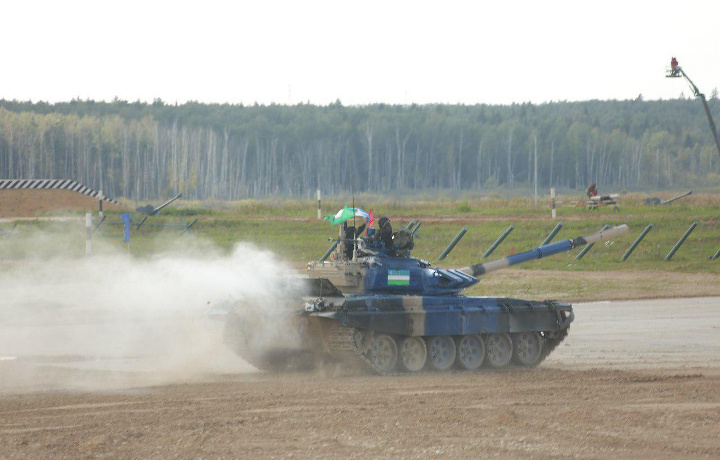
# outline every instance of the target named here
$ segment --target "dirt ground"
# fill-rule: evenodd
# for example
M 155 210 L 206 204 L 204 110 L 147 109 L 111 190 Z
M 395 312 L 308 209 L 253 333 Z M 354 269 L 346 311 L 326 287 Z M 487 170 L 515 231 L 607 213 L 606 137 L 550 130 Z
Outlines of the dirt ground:
M 102 394 L 51 393 L 2 399 L 0 421 L 0 458 L 488 458 L 621 458 L 672 459 L 696 457 L 718 458 L 720 447 L 717 430 L 720 422 L 719 376 L 699 370 L 657 370 L 648 372 L 600 370 L 570 371 L 544 366 L 538 370 L 414 376 L 321 378 L 317 376 L 237 375 L 212 383 L 190 384 Z
M 17 190 L 0 190 L 0 218 L 19 217 L 36 217 L 52 213 L 57 213 L 67 211 L 97 211 L 99 206 L 98 200 L 83 194 L 67 190 L 46 190 L 21 189 Z M 103 205 L 103 210 L 123 210 L 121 206 L 105 201 Z
M 217 352 L 215 358 L 232 361 L 191 379 L 180 377 L 172 384 L 157 385 L 152 372 L 109 366 L 96 359 L 88 364 L 81 350 L 58 350 L 64 355 L 40 357 L 0 357 L 0 458 L 533 458 L 630 458 L 647 459 L 720 458 L 720 298 L 582 303 L 575 306 L 576 316 L 568 338 L 539 368 L 495 371 L 436 373 L 382 377 L 347 374 L 329 367 L 309 374 L 273 374 L 257 372 L 233 356 Z M 0 350 L 12 349 L 1 337 L 11 335 L 4 329 L 0 339 Z M 26 376 L 32 376 L 32 384 L 21 386 Z

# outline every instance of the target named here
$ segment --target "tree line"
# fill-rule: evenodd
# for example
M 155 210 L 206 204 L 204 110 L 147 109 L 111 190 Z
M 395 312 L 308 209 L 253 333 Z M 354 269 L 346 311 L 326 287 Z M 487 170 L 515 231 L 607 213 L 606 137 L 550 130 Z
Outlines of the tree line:
M 171 106 L 160 100 L 148 103 L 120 101 L 104 102 L 75 100 L 54 104 L 0 100 L 0 178 L 73 178 L 110 196 L 139 200 L 164 198 L 180 192 L 188 199 L 217 199 L 230 200 L 276 196 L 311 197 L 318 188 L 329 194 L 375 192 L 409 192 L 428 189 L 488 190 L 534 184 L 546 190 L 550 186 L 580 189 L 595 181 L 603 188 L 655 189 L 716 184 L 720 159 L 700 102 L 692 99 L 645 101 L 641 98 L 625 101 L 556 102 L 543 104 L 481 105 L 395 105 L 343 106 L 340 100 L 327 106 L 238 105 L 189 103 Z M 709 101 L 712 113 L 718 113 L 720 103 L 715 97 Z

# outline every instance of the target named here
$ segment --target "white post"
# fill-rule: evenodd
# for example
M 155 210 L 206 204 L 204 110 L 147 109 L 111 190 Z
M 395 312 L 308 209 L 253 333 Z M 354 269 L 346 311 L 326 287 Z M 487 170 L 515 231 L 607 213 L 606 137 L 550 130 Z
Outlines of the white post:
M 321 208 L 321 190 L 319 189 L 317 189 L 317 199 L 318 203 L 317 214 L 319 221 L 322 217 Z
M 86 213 L 85 217 L 86 225 L 86 256 L 91 256 L 92 254 L 92 213 Z
M 103 215 L 103 199 L 104 197 L 102 189 L 100 189 L 98 194 L 99 204 L 99 218 L 102 219 Z
M 551 189 L 551 193 L 552 219 L 556 219 L 557 215 L 556 214 L 555 193 L 555 189 L 553 186 Z
M 535 205 L 537 208 L 538 202 L 538 173 L 537 169 L 538 169 L 537 146 L 537 137 L 535 134 L 534 141 L 534 197 Z

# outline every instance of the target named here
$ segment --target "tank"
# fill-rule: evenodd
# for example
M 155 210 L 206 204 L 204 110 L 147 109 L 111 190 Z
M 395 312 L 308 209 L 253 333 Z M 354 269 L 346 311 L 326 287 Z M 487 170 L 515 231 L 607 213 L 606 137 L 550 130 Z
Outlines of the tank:
M 482 367 L 501 368 L 512 365 L 530 367 L 539 365 L 566 337 L 574 317 L 572 305 L 554 300 L 539 301 L 499 297 L 464 296 L 463 291 L 479 282 L 479 277 L 504 268 L 564 252 L 588 244 L 601 242 L 627 232 L 627 225 L 622 225 L 590 235 L 558 242 L 492 261 L 455 269 L 434 268 L 429 262 L 411 256 L 414 240 L 412 232 L 404 229 L 392 234 L 392 247 L 386 247 L 382 240 L 369 237 L 353 238 L 346 226 L 334 244 L 330 260 L 308 262 L 302 300 L 267 314 L 257 308 L 225 308 L 225 342 L 240 356 L 261 370 L 301 370 L 332 363 L 379 374 L 428 370 L 443 371 L 453 368 L 474 371 Z

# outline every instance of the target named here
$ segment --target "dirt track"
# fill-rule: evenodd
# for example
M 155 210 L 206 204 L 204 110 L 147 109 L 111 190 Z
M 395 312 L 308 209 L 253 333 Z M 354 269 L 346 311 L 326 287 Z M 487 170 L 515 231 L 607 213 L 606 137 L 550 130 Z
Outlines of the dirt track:
M 43 215 L 71 211 L 93 211 L 98 209 L 98 200 L 80 193 L 69 190 L 62 190 L 14 189 L 0 191 L 0 218 L 35 217 Z M 122 206 L 105 201 L 103 206 L 105 210 L 122 210 Z
M 83 355 L 54 357 L 75 364 L 55 366 L 37 356 L 0 361 L 0 449 L 0 458 L 342 458 L 628 458 L 720 458 L 720 298 L 576 304 L 577 317 L 568 339 L 538 370 L 519 369 L 496 372 L 402 375 L 387 377 L 344 375 L 333 369 L 302 375 L 258 374 L 240 362 L 226 362 L 190 379 L 177 376 L 179 384 L 156 386 L 151 373 L 138 371 L 138 366 L 121 371 L 97 362 L 82 366 Z M 20 395 L 23 376 L 32 376 L 32 388 L 46 390 Z M 81 382 L 94 383 L 95 391 L 78 390 Z

